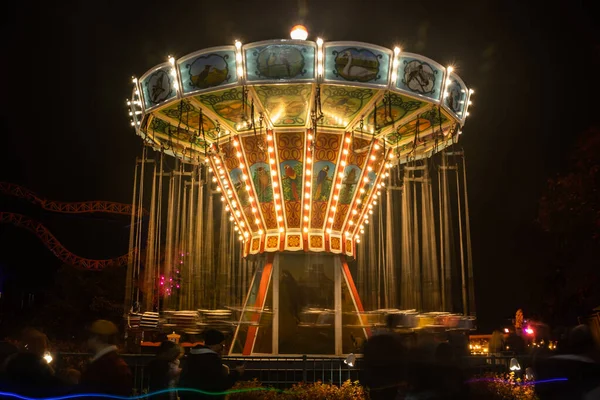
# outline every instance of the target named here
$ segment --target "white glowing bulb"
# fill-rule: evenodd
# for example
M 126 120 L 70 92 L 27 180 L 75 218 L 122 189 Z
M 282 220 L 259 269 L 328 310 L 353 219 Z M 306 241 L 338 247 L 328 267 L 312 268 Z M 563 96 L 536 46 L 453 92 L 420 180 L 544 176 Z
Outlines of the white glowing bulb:
M 333 199 L 337 201 L 339 198 L 339 196 L 338 195 L 334 195 L 333 198 Z
M 275 193 L 274 195 L 274 199 L 279 199 L 280 197 L 278 193 Z
M 344 176 L 344 173 L 343 172 L 339 172 L 338 176 L 341 178 L 345 177 Z
M 282 227 L 280 227 L 279 230 L 279 232 L 283 233 L 284 232 L 284 228 Z
M 469 89 L 469 92 L 471 95 L 474 94 L 474 90 L 473 89 Z
M 278 216 L 277 219 L 279 222 L 283 221 L 283 217 L 282 216 Z
M 242 43 L 240 41 L 236 40 L 235 43 L 235 45 L 236 49 L 240 50 L 242 46 Z
M 304 216 L 304 218 L 303 218 L 305 222 L 308 222 L 309 219 L 308 216 Z
M 277 205 L 276 203 L 275 208 L 277 211 L 281 210 L 281 207 L 278 203 Z
M 352 225 L 350 226 L 354 225 L 354 223 L 351 219 L 348 223 L 350 224 L 348 225 Z
M 241 235 L 239 235 L 238 238 L 240 241 L 243 241 L 243 236 Z
M 331 223 L 333 223 L 334 219 L 335 218 L 331 217 L 327 220 Z
M 344 149 L 343 152 L 343 154 L 348 154 L 348 150 L 346 149 Z
M 230 221 L 234 221 L 234 217 L 232 215 L 229 219 Z
M 329 235 L 332 231 L 332 230 L 328 228 L 326 231 Z
M 316 42 L 318 46 L 322 46 L 323 44 L 323 39 L 321 38 L 317 38 L 317 41 Z
M 258 233 L 261 235 L 265 232 L 261 229 L 259 229 Z
M 345 167 L 347 163 L 345 162 L 347 161 L 341 161 L 340 165 L 344 167 Z
M 238 158 L 242 156 L 242 153 L 240 152 L 236 152 L 236 155 Z
M 237 74 L 238 76 L 242 76 L 243 74 L 243 69 L 242 67 L 238 67 L 237 70 Z
M 310 197 L 310 193 L 306 193 L 305 196 L 306 199 L 309 199 Z
M 448 66 L 447 69 L 448 73 L 452 73 L 454 70 L 455 69 L 451 66 Z
M 225 210 L 228 211 L 230 210 L 230 207 L 227 205 L 226 204 Z
M 372 167 L 370 166 L 368 166 L 367 169 L 368 171 L 372 171 Z
M 306 175 L 311 175 L 311 170 L 309 169 L 306 170 Z
M 260 223 L 260 219 L 258 218 L 256 218 L 255 221 L 256 224 L 259 224 Z
M 242 170 L 245 166 L 243 163 L 240 163 L 239 166 Z
M 268 147 L 268 151 L 269 153 L 273 152 L 273 147 Z
M 305 226 L 303 230 L 305 233 L 308 232 L 308 228 L 306 227 Z
M 308 140 L 312 140 L 313 139 L 313 135 L 312 134 L 308 134 Z
M 243 233 L 244 237 L 248 237 L 249 236 L 248 232 L 245 232 Z
M 213 177 L 212 180 L 213 182 L 217 182 L 217 178 L 215 177 Z
M 227 194 L 231 196 L 232 194 L 232 193 L 231 189 L 228 189 L 227 192 Z
M 341 184 L 339 182 L 337 185 L 336 183 L 336 188 L 339 189 L 341 188 Z
M 245 226 L 245 222 L 243 221 L 241 221 L 240 224 L 240 226 L 244 227 Z
M 355 209 L 353 209 L 352 212 L 353 215 L 356 215 L 357 214 L 357 210 Z
M 254 214 L 255 212 L 256 214 L 257 210 L 255 207 L 251 207 L 253 208 L 251 209 Z
M 306 209 L 304 210 L 309 210 L 310 208 L 310 207 L 307 203 L 304 208 Z
M 311 182 L 309 181 L 306 182 L 306 187 L 310 187 L 311 186 Z
M 221 190 L 221 187 L 217 187 L 217 191 L 220 192 L 221 192 L 222 188 Z
M 369 178 L 365 176 L 363 179 L 364 182 L 367 183 L 369 182 Z
M 249 185 L 245 185 L 245 187 L 246 191 L 250 191 L 250 189 L 251 189 Z
M 237 209 L 235 213 L 237 217 L 240 217 L 241 215 L 240 211 L 238 210 Z
M 370 159 L 371 157 L 371 160 L 375 161 L 373 160 L 376 160 L 376 156 L 375 155 L 371 155 Z
M 374 146 L 375 150 L 379 150 L 380 148 L 379 144 L 375 144 Z
M 272 176 L 276 176 L 276 174 L 277 174 L 275 170 L 272 170 L 271 173 Z
M 306 40 L 308 36 L 308 32 L 306 28 L 304 26 L 300 25 L 295 25 L 292 29 L 290 33 L 291 38 L 295 40 Z
M 309 156 L 306 160 L 307 164 L 309 164 L 313 161 L 312 160 Z
M 239 231 L 239 229 L 237 225 L 235 226 L 234 227 L 234 231 L 237 231 L 235 232 Z
M 365 189 L 363 188 L 361 188 L 360 191 L 361 193 L 365 193 Z
M 335 206 L 331 206 L 331 210 L 334 211 L 336 210 L 336 207 Z
M 318 75 L 322 75 L 323 73 L 323 69 L 322 65 L 319 64 L 317 67 L 317 73 Z
M 270 159 L 270 164 L 273 164 L 271 165 L 275 164 L 275 160 L 274 159 Z
M 270 141 L 273 139 L 272 135 L 268 134 L 270 135 L 267 135 L 267 140 Z
M 348 137 L 345 139 L 346 143 L 350 143 L 351 142 L 351 138 L 349 137 Z
M 376 205 L 377 205 L 377 201 L 373 201 L 373 204 Z M 377 198 L 375 196 L 377 195 L 375 195 L 374 198 Z
M 273 187 L 276 187 L 274 188 L 278 187 L 278 183 L 279 182 L 275 181 L 272 183 Z
M 357 204 L 361 204 L 362 201 L 359 199 L 357 199 L 356 202 Z

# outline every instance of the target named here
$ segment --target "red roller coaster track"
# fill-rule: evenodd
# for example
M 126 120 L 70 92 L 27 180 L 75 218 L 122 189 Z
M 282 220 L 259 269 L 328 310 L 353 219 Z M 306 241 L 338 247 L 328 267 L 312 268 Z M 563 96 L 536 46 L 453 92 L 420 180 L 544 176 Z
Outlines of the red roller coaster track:
M 10 223 L 20 228 L 26 229 L 34 233 L 54 255 L 66 264 L 85 269 L 99 271 L 105 268 L 121 266 L 127 264 L 131 254 L 126 254 L 116 258 L 99 260 L 84 258 L 76 255 L 66 249 L 44 225 L 21 214 L 6 212 L 0 212 L 0 223 Z M 0 193 L 24 199 L 45 209 L 50 211 L 64 213 L 93 213 L 97 212 L 126 215 L 131 215 L 133 211 L 132 205 L 120 203 L 103 201 L 71 202 L 59 202 L 41 198 L 29 189 L 12 183 L 0 182 Z M 147 211 L 142 208 L 142 215 L 148 215 Z
M 15 184 L 4 182 L 0 182 L 0 193 L 24 199 L 41 207 L 49 211 L 65 213 L 92 213 L 97 212 L 126 215 L 131 215 L 132 211 L 132 205 L 128 204 L 114 202 L 100 201 L 72 202 L 60 202 L 51 200 L 43 199 L 38 196 L 32 191 L 24 187 Z M 147 209 L 142 210 L 143 215 L 148 215 Z
M 20 214 L 7 212 L 0 212 L 0 223 L 10 223 L 18 227 L 26 229 L 30 231 L 36 235 L 56 257 L 65 263 L 73 266 L 96 271 L 102 270 L 108 267 L 113 267 L 125 265 L 129 258 L 130 254 L 126 254 L 116 258 L 100 260 L 90 259 L 80 257 L 72 253 L 64 247 L 44 225 L 25 216 Z

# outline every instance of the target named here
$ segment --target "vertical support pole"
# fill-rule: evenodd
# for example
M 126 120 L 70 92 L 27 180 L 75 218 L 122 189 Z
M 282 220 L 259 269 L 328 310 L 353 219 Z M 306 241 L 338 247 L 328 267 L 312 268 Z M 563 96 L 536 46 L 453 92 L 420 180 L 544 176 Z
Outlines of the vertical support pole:
M 137 160 L 134 172 L 134 181 L 133 190 L 132 207 L 130 223 L 129 250 L 127 269 L 124 308 L 124 313 L 128 314 L 132 307 L 133 297 L 133 293 L 132 289 L 135 257 L 134 256 L 134 231 L 135 227 L 136 205 L 137 187 L 138 167 Z
M 465 155 L 463 151 L 462 158 L 463 181 L 464 189 L 465 224 L 465 228 L 467 252 L 468 285 L 469 301 L 469 313 L 472 317 L 476 315 L 474 286 L 473 267 L 471 244 L 470 221 L 467 186 L 466 165 Z
M 272 335 L 272 355 L 279 355 L 279 302 L 280 298 L 279 294 L 280 286 L 280 276 L 279 255 L 275 253 L 273 263 L 273 306 Z
M 456 182 L 457 198 L 458 220 L 459 233 L 460 251 L 461 273 L 462 295 L 462 306 L 464 315 L 468 315 L 467 291 L 464 250 L 463 238 L 462 207 L 459 174 L 458 167 L 458 163 L 456 163 Z
M 342 266 L 339 258 L 335 256 L 334 269 L 334 299 L 335 321 L 334 325 L 335 339 L 335 354 L 341 357 L 342 353 L 342 298 L 341 294 L 342 290 Z

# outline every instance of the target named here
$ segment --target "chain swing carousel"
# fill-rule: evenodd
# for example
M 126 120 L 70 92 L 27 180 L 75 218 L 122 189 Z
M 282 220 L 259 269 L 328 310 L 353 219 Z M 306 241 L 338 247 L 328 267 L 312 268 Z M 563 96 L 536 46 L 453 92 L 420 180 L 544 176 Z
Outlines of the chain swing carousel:
M 132 126 L 144 142 L 143 156 L 136 163 L 130 245 L 133 252 L 128 264 L 125 310 L 129 330 L 149 337 L 156 332 L 190 335 L 190 340 L 208 326 L 231 332 L 230 354 L 345 354 L 357 351 L 364 340 L 386 324 L 405 330 L 472 329 L 475 309 L 464 158 L 461 150 L 448 150 L 457 143 L 473 93 L 453 71 L 425 57 L 365 43 L 309 41 L 301 27 L 292 40 L 276 40 L 206 49 L 156 66 L 136 80 L 129 105 Z M 151 211 L 148 218 L 140 214 L 143 207 Z

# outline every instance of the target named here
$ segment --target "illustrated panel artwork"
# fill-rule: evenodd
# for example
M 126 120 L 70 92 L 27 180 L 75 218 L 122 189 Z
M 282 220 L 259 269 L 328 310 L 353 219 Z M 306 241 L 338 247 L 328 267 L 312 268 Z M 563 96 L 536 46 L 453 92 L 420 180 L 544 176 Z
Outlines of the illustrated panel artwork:
M 199 151 L 204 152 L 208 150 L 209 142 L 205 141 L 202 137 L 198 137 L 195 132 L 185 128 L 178 128 L 169 122 L 155 116 L 153 116 L 148 126 L 147 133 L 150 138 L 155 138 L 162 135 L 165 140 L 166 145 L 165 149 L 168 150 L 175 141 L 180 141 L 183 147 L 189 147 L 190 144 L 195 146 Z
M 243 212 L 249 224 L 250 229 L 253 231 L 258 231 L 258 226 L 255 222 L 254 215 L 252 211 L 252 205 L 249 199 L 250 195 L 243 181 L 244 172 L 240 167 L 240 163 L 236 153 L 237 151 L 231 143 L 227 142 L 220 145 L 219 148 L 226 168 L 229 173 L 230 180 L 236 193 Z
M 311 177 L 312 175 L 312 201 L 311 224 L 311 228 L 322 228 L 330 195 L 331 193 L 334 180 L 335 168 L 341 145 L 342 135 L 334 134 L 318 133 L 315 139 L 314 156 L 314 162 Z
M 347 126 L 349 123 L 368 102 L 377 91 L 371 89 L 357 88 L 350 88 L 332 85 L 324 85 L 321 90 L 321 98 L 323 115 L 322 126 L 329 127 L 339 128 Z
M 422 108 L 426 106 L 427 102 L 412 99 L 401 95 L 391 93 L 375 104 L 372 108 L 365 122 L 365 126 L 369 133 L 374 133 L 404 118 Z
M 454 74 L 450 74 L 448 78 L 449 82 L 446 87 L 444 95 L 444 99 L 443 103 L 445 106 L 457 119 L 462 120 L 464 117 L 464 111 L 466 106 L 467 96 L 467 89 L 465 84 Z
M 368 47 L 348 45 L 337 45 L 333 43 L 329 45 L 325 44 L 325 81 L 338 81 L 366 83 L 376 85 L 386 86 L 389 81 L 389 68 L 391 56 L 391 52 L 374 47 Z
M 442 66 L 424 57 L 407 53 L 401 53 L 399 60 L 397 74 L 396 88 L 403 91 L 439 101 L 441 97 L 441 92 L 443 84 L 444 70 Z
M 189 130 L 193 131 L 198 137 L 203 136 L 204 139 L 216 140 L 218 130 L 219 136 L 221 137 L 225 136 L 226 130 L 224 129 L 220 129 L 210 118 L 203 114 L 202 119 L 203 130 L 199 129 L 200 119 L 200 111 L 198 107 L 188 100 L 183 100 L 183 101 L 175 103 L 160 110 L 159 113 L 165 116 L 174 124 L 185 127 Z
M 249 135 L 241 139 L 243 144 L 249 169 L 259 203 L 273 202 L 273 190 L 271 176 L 271 169 L 268 161 L 266 140 L 264 135 Z
M 303 180 L 304 170 L 303 166 L 304 140 L 304 132 L 279 132 L 277 135 L 277 148 L 280 165 L 279 165 L 284 202 L 286 219 L 288 228 L 299 228 L 301 216 L 301 205 L 303 189 Z
M 237 74 L 235 62 L 235 50 L 228 50 L 200 53 L 186 59 L 179 60 L 178 64 L 181 80 L 183 93 L 186 94 L 201 90 L 204 90 L 224 85 L 237 83 Z
M 249 82 L 272 81 L 286 81 L 290 80 L 299 81 L 305 80 L 307 81 L 314 80 L 315 76 L 315 49 L 314 45 L 306 44 L 278 42 L 278 43 L 249 46 L 244 47 L 246 66 L 246 80 Z
M 157 106 L 176 97 L 177 93 L 176 86 L 177 83 L 175 71 L 170 65 L 166 65 L 155 70 L 141 80 L 140 83 L 144 100 L 145 108 L 149 109 Z
M 416 144 L 417 146 L 425 144 L 426 141 L 438 139 L 442 136 L 442 127 L 448 120 L 447 116 L 435 109 L 431 109 L 422 113 L 416 118 L 400 126 L 394 131 L 385 136 L 388 143 L 400 146 L 400 150 L 403 150 L 403 147 Z
M 201 104 L 209 108 L 226 121 L 232 128 L 236 129 L 248 119 L 248 107 L 244 107 L 242 89 L 238 88 L 233 88 L 208 94 L 202 94 L 195 97 Z
M 279 86 L 259 86 L 254 88 L 263 106 L 267 111 L 274 126 L 302 126 L 306 125 L 309 100 L 312 89 L 311 85 L 283 85 Z

